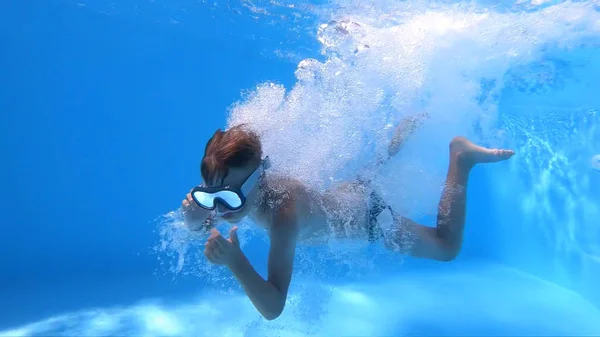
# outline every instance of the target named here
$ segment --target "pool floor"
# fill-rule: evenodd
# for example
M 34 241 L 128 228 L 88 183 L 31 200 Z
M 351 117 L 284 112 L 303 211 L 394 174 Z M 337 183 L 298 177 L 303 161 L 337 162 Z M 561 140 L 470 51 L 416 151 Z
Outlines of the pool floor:
M 21 326 L 15 326 L 0 332 L 0 336 L 97 335 L 226 336 L 333 336 L 366 335 L 489 336 L 562 335 L 600 335 L 600 311 L 581 296 L 568 290 L 505 267 L 486 264 L 478 264 L 432 270 L 408 272 L 389 276 L 383 280 L 365 280 L 360 283 L 330 284 L 308 280 L 295 280 L 285 311 L 276 321 L 263 320 L 242 293 L 204 290 L 199 294 L 176 298 L 157 298 L 136 301 L 134 305 L 112 305 L 77 310 L 53 316 Z

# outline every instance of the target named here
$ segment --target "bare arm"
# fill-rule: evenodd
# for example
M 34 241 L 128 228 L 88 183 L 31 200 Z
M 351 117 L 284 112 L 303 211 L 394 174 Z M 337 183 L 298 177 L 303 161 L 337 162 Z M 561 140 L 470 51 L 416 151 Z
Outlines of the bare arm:
M 243 254 L 233 263 L 229 267 L 241 284 L 250 300 L 259 312 L 268 320 L 273 320 L 281 314 L 284 308 L 291 279 L 296 244 L 297 232 L 296 216 L 293 207 L 282 207 L 275 217 L 274 222 L 270 230 L 270 249 L 268 259 L 268 277 L 265 281 L 255 270 Z

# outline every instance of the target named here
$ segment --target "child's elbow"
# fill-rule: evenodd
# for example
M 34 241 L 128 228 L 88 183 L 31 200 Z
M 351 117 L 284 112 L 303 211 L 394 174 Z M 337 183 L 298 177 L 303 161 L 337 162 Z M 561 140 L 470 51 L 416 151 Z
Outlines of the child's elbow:
M 261 313 L 265 319 L 271 321 L 276 319 L 282 314 L 284 307 L 284 305 L 276 305 L 266 311 Z
M 263 314 L 263 316 L 266 320 L 271 321 L 277 319 L 281 314 L 281 312 L 277 313 L 278 312 L 269 312 L 271 313 L 267 313 Z

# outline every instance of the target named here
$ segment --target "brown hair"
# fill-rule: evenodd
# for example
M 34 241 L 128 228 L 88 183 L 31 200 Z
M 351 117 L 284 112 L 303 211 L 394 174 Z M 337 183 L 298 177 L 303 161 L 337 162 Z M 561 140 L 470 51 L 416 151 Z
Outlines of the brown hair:
M 259 136 L 254 132 L 250 130 L 243 124 L 235 126 L 224 132 L 218 129 L 208 142 L 205 149 L 205 153 L 201 163 L 201 173 L 205 182 L 209 182 L 218 179 L 222 180 L 227 176 L 229 168 L 236 168 L 243 167 L 250 163 L 259 163 L 262 155 L 262 148 Z

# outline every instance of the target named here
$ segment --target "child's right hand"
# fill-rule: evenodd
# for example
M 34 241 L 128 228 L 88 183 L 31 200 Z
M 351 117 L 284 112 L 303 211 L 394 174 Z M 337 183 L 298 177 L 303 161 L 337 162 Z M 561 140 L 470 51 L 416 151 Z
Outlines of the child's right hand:
M 190 192 L 182 202 L 182 210 L 185 222 L 188 228 L 192 231 L 197 231 L 203 229 L 211 229 L 207 221 L 211 213 L 211 211 L 199 207 L 193 199 Z

